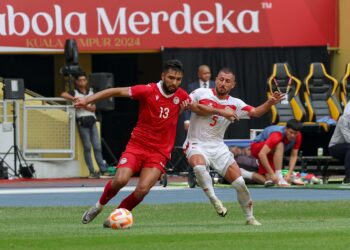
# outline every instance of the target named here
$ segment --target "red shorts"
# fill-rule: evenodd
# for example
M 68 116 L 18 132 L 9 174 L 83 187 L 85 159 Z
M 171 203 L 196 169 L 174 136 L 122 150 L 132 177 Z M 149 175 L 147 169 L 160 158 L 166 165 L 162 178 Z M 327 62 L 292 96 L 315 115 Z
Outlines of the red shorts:
M 263 141 L 261 142 L 255 142 L 251 144 L 250 149 L 251 147 L 251 152 L 252 156 L 253 156 L 258 159 L 258 173 L 263 175 L 267 173 L 268 173 L 264 166 L 261 163 L 258 156 L 259 153 L 265 144 L 265 142 Z M 273 161 L 273 154 L 269 154 L 267 155 L 268 161 L 273 171 L 275 171 L 275 169 Z
M 142 168 L 157 168 L 163 173 L 165 173 L 165 167 L 167 163 L 168 159 L 163 155 L 159 152 L 152 149 L 143 147 L 138 145 L 131 144 L 129 143 L 126 148 L 126 149 L 122 154 L 120 158 L 118 163 L 117 168 L 121 168 L 125 167 L 130 168 L 133 172 L 135 174 L 140 172 Z

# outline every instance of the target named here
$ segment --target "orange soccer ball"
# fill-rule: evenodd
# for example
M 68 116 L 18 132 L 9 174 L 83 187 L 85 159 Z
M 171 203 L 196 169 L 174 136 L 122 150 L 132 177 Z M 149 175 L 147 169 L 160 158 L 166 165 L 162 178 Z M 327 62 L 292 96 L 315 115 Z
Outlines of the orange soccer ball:
M 115 209 L 110 215 L 109 218 L 110 224 L 112 229 L 123 229 L 130 228 L 133 224 L 133 218 L 132 213 L 128 210 L 124 208 L 117 208 L 119 209 Z

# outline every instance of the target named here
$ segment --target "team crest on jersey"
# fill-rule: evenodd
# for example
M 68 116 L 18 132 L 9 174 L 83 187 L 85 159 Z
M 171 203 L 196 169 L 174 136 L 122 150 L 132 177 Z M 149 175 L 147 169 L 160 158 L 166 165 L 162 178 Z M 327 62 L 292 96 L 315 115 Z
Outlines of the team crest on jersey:
M 127 159 L 126 158 L 122 158 L 121 160 L 120 158 L 119 164 L 123 164 L 127 163 Z
M 173 102 L 173 103 L 177 105 L 177 103 L 178 105 L 180 101 L 178 97 L 174 97 Z
M 156 101 L 160 100 L 159 99 L 159 95 L 156 95 Z

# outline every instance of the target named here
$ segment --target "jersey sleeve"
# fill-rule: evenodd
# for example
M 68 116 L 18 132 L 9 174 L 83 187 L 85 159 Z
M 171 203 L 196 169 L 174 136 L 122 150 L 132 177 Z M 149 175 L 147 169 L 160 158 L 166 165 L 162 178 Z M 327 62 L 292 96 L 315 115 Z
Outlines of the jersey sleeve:
M 254 107 L 251 106 L 246 104 L 245 102 L 239 99 L 237 99 L 237 103 L 236 114 L 237 114 L 239 119 L 250 119 L 249 113 Z
M 137 100 L 146 98 L 152 91 L 152 89 L 150 85 L 136 85 L 129 88 L 129 93 L 131 98 Z
M 201 95 L 201 90 L 203 89 L 199 88 L 191 92 L 189 96 L 190 100 L 191 101 L 197 103 L 199 102 Z
M 298 135 L 297 133 L 295 144 L 293 145 L 293 149 L 299 149 L 301 146 L 302 140 L 302 136 L 300 132 L 298 132 Z

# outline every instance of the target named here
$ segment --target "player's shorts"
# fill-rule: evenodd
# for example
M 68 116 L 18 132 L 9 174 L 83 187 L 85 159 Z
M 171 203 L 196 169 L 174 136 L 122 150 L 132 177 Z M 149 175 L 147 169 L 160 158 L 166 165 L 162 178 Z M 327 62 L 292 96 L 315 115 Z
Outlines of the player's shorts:
M 125 168 L 123 167 L 130 168 L 134 174 L 140 172 L 142 168 L 157 168 L 163 173 L 165 173 L 165 167 L 167 163 L 168 159 L 162 154 L 158 151 L 145 147 L 144 147 L 130 143 L 126 146 L 126 150 L 122 154 L 120 158 L 118 163 L 117 168 Z
M 252 156 L 253 156 L 258 159 L 258 173 L 264 175 L 267 173 L 268 173 L 264 166 L 261 163 L 258 156 L 259 153 L 265 144 L 265 142 L 263 141 L 261 142 L 256 142 L 252 143 L 250 147 Z M 275 171 L 275 167 L 273 161 L 273 154 L 269 154 L 267 155 L 268 161 L 273 171 Z
M 219 174 L 224 177 L 229 166 L 235 162 L 234 156 L 230 151 L 224 142 L 208 142 L 202 143 L 204 142 L 198 143 L 194 142 L 186 141 L 184 145 L 184 151 L 188 160 L 193 155 L 199 154 L 203 156 L 205 160 L 207 167 L 211 167 Z

